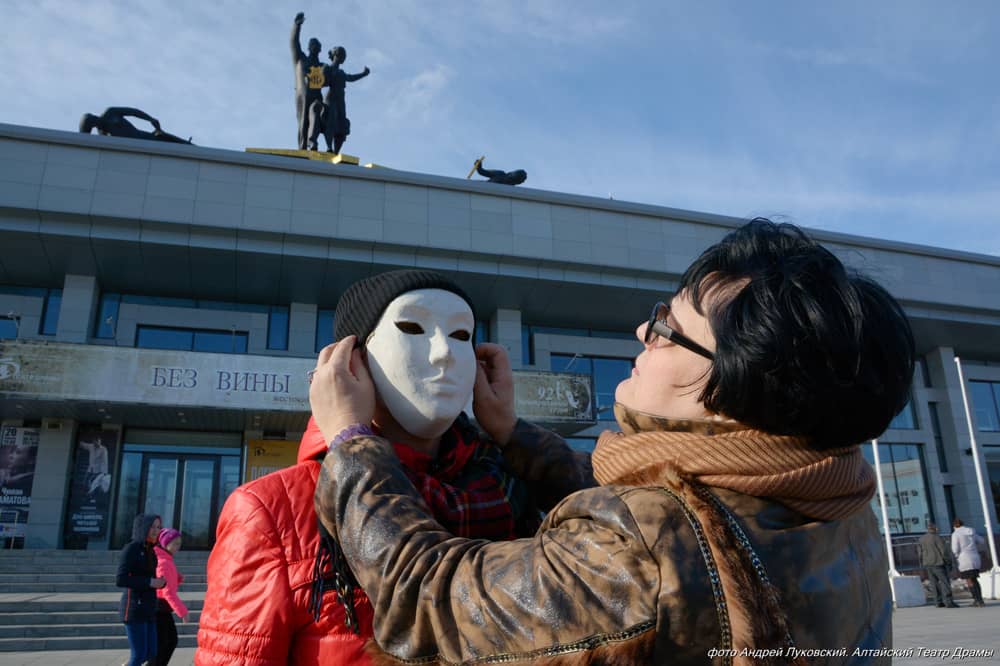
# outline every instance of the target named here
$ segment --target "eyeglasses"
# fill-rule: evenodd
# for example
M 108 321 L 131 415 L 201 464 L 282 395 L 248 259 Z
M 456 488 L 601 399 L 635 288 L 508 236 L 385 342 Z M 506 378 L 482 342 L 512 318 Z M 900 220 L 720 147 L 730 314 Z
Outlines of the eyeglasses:
M 644 344 L 651 344 L 659 336 L 708 359 L 714 360 L 714 353 L 673 329 L 666 322 L 671 308 L 663 302 L 657 302 L 653 307 L 644 337 Z

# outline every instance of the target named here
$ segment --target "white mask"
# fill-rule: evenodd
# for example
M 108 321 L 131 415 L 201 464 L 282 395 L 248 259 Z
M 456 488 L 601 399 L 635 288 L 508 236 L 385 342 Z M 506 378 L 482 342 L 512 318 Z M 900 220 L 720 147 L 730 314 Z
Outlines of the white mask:
M 476 376 L 476 362 L 472 340 L 475 325 L 473 313 L 465 300 L 450 291 L 438 289 L 421 289 L 408 292 L 394 299 L 388 306 L 366 344 L 369 369 L 379 395 L 392 416 L 410 434 L 423 438 L 435 438 L 445 433 L 470 400 Z

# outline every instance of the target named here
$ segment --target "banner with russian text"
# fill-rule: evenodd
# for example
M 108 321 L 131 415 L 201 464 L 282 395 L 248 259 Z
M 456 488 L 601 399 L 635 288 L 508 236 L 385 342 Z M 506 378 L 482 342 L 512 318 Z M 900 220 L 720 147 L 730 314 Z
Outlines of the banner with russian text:
M 71 476 L 70 497 L 67 509 L 67 519 L 64 524 L 64 544 L 67 549 L 86 549 L 89 540 L 104 541 L 107 535 L 112 481 L 111 473 L 118 449 L 118 430 L 105 430 L 99 425 L 81 425 L 77 431 L 76 448 Z
M 36 428 L 26 428 L 10 426 L 5 426 L 0 429 L 0 539 L 5 547 L 22 547 L 31 503 L 31 496 L 35 473 L 40 430 Z M 12 543 L 7 539 L 13 539 Z

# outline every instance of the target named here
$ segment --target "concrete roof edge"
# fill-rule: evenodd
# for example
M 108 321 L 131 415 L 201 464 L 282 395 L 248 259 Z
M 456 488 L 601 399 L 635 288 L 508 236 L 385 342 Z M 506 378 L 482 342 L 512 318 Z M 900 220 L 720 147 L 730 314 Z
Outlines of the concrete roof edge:
M 372 169 L 350 165 L 337 165 L 278 156 L 199 146 L 162 143 L 144 140 L 83 134 L 76 132 L 0 123 L 0 137 L 137 153 L 196 159 L 314 174 L 433 187 L 489 196 L 498 196 L 558 205 L 577 206 L 617 213 L 641 215 L 716 226 L 726 229 L 735 229 L 750 219 L 642 203 L 607 199 L 591 196 L 494 184 L 483 181 L 405 171 L 384 167 Z M 1000 267 L 1000 256 L 963 251 L 813 228 L 802 226 L 813 239 L 866 248 L 921 255 Z

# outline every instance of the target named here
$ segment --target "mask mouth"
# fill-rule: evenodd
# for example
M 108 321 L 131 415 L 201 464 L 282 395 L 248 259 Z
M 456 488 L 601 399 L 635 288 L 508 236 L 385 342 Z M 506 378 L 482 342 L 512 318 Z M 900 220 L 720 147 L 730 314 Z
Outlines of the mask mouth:
M 425 379 L 424 382 L 433 383 L 441 385 L 458 385 L 458 382 L 448 374 L 442 373 Z

